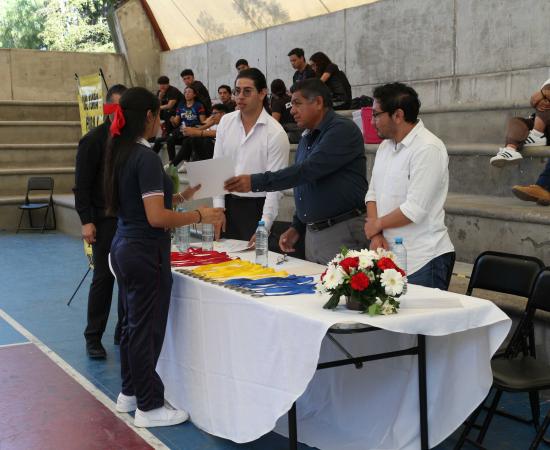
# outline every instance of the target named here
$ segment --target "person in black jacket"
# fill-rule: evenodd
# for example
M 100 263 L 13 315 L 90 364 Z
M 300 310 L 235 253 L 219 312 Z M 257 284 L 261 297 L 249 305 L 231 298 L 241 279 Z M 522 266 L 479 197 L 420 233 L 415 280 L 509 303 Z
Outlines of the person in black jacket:
M 90 358 L 106 358 L 106 352 L 101 342 L 107 323 L 111 305 L 114 280 L 108 265 L 108 256 L 112 240 L 116 230 L 117 218 L 106 215 L 103 188 L 103 163 L 104 153 L 109 133 L 110 121 L 108 117 L 104 123 L 88 132 L 79 142 L 76 158 L 74 195 L 76 209 L 81 221 L 82 227 L 81 233 L 84 240 L 92 245 L 94 266 L 93 277 L 88 298 L 87 325 L 84 333 L 87 353 Z M 119 84 L 111 87 L 107 94 L 107 103 L 117 103 L 122 94 L 126 91 L 126 87 Z M 118 341 L 120 333 L 120 313 L 115 333 L 115 345 Z
M 180 75 L 182 80 L 186 87 L 192 87 L 197 94 L 196 98 L 205 108 L 207 116 L 211 114 L 212 108 L 212 103 L 210 95 L 208 90 L 201 81 L 195 80 L 194 74 L 191 69 L 184 69 Z

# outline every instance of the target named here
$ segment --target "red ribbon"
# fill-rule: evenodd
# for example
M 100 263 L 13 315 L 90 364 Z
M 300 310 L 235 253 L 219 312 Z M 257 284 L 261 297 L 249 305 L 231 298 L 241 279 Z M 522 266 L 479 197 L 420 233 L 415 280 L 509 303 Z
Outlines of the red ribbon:
M 110 103 L 108 104 L 104 104 L 103 107 L 104 114 L 114 114 L 114 116 L 110 128 L 110 132 L 113 137 L 121 134 L 120 130 L 125 126 L 125 118 L 122 109 L 119 104 Z
M 171 265 L 174 267 L 199 266 L 209 264 L 219 263 L 232 260 L 226 252 L 208 251 L 204 251 L 198 248 L 190 248 L 185 252 L 171 252 Z

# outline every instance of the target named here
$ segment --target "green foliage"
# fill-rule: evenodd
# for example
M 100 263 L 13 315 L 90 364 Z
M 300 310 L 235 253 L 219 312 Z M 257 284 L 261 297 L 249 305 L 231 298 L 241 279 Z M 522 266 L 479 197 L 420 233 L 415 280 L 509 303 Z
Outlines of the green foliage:
M 45 9 L 45 19 L 44 30 L 41 35 L 49 50 L 99 52 L 112 52 L 114 49 L 106 17 L 107 11 L 112 1 L 106 0 L 54 0 L 47 2 Z
M 46 47 L 41 35 L 44 29 L 44 24 L 43 9 L 45 5 L 45 0 L 0 0 L 0 48 L 19 48 L 42 49 Z
M 2 47 L 44 49 L 62 51 L 113 52 L 114 48 L 109 27 L 106 18 L 110 7 L 114 4 L 115 0 L 0 0 L 0 43 Z

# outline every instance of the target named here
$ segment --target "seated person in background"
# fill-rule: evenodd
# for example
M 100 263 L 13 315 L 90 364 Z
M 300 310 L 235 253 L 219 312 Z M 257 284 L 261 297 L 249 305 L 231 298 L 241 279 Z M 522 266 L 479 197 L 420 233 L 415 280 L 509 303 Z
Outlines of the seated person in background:
M 218 97 L 221 103 L 225 105 L 228 109 L 227 113 L 228 112 L 232 112 L 235 110 L 236 104 L 234 100 L 232 98 L 232 94 L 230 86 L 226 85 L 220 85 L 218 88 Z
M 334 110 L 344 110 L 350 108 L 352 98 L 351 87 L 349 82 L 344 72 L 339 69 L 337 65 L 331 62 L 327 55 L 321 52 L 317 52 L 310 56 L 310 64 L 315 72 L 317 77 L 321 79 L 327 86 L 331 92 Z
M 195 80 L 193 71 L 190 69 L 184 69 L 181 73 L 182 80 L 186 87 L 192 87 L 195 91 L 197 96 L 197 100 L 203 105 L 205 109 L 206 115 L 210 115 L 212 105 L 211 98 L 207 89 L 201 81 Z
M 203 124 L 197 127 L 185 127 L 181 132 L 187 139 L 183 139 L 182 146 L 176 157 L 172 162 L 176 167 L 183 161 L 211 159 L 213 156 L 217 127 L 224 114 L 230 112 L 227 106 L 222 103 L 220 104 L 213 104 L 211 117 L 210 115 Z
M 196 99 L 197 93 L 193 87 L 187 86 L 184 91 L 184 101 L 180 102 L 176 110 L 176 115 L 170 119 L 172 125 L 175 129 L 167 139 L 167 145 L 170 163 L 174 161 L 176 157 L 175 152 L 175 146 L 182 143 L 184 137 L 181 131 L 182 128 L 199 126 L 206 120 L 205 109 L 203 105 Z
M 166 140 L 168 134 L 174 130 L 169 120 L 171 116 L 175 115 L 176 108 L 183 98 L 183 94 L 175 87 L 170 85 L 170 79 L 166 76 L 159 77 L 157 82 L 159 88 L 157 92 L 157 96 L 159 99 L 161 104 L 160 109 L 160 118 L 163 125 L 163 135 L 159 137 L 155 138 L 153 149 L 157 154 L 160 150 L 162 145 Z
M 249 64 L 247 60 L 241 58 L 240 60 L 239 58 L 235 64 L 235 66 L 238 72 L 240 72 L 242 71 L 250 68 Z
M 531 106 L 536 110 L 534 114 L 527 118 L 515 117 L 509 119 L 507 126 L 506 139 L 506 143 L 505 147 L 499 149 L 498 154 L 490 159 L 491 166 L 502 167 L 506 165 L 519 163 L 523 156 L 519 153 L 523 147 L 542 146 L 547 145 L 547 139 L 546 130 L 550 123 L 550 78 L 543 83 L 543 85 L 531 97 L 530 102 Z
M 271 98 L 270 105 L 272 112 L 272 117 L 278 121 L 283 126 L 288 123 L 296 124 L 294 119 L 290 112 L 292 106 L 291 103 L 291 98 L 286 89 L 284 82 L 280 79 L 274 79 L 271 84 Z
M 292 66 L 296 71 L 293 76 L 293 84 L 304 80 L 308 78 L 314 78 L 316 75 L 314 71 L 308 63 L 307 65 L 304 54 L 304 50 L 300 48 L 293 48 L 288 54 L 289 60 Z

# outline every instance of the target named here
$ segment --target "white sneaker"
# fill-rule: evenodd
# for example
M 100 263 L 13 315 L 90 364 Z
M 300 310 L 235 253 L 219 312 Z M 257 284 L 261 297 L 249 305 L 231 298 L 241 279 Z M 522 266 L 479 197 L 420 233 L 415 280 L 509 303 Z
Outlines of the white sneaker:
M 503 167 L 507 165 L 519 163 L 523 158 L 521 154 L 517 151 L 507 147 L 503 148 L 500 148 L 496 156 L 495 156 L 490 159 L 490 165 L 497 167 Z
M 540 133 L 541 132 L 536 132 L 533 130 L 531 130 L 527 138 L 524 143 L 524 147 L 542 146 L 546 146 L 547 142 L 546 136 L 545 135 Z
M 131 412 L 137 409 L 137 401 L 136 396 L 127 396 L 121 392 L 118 396 L 116 406 L 116 411 L 122 413 L 126 413 Z
M 137 427 L 145 427 L 147 428 L 152 427 L 169 426 L 179 424 L 188 420 L 189 414 L 183 410 L 171 409 L 165 406 L 148 411 L 142 411 L 139 409 L 136 410 L 134 424 Z

